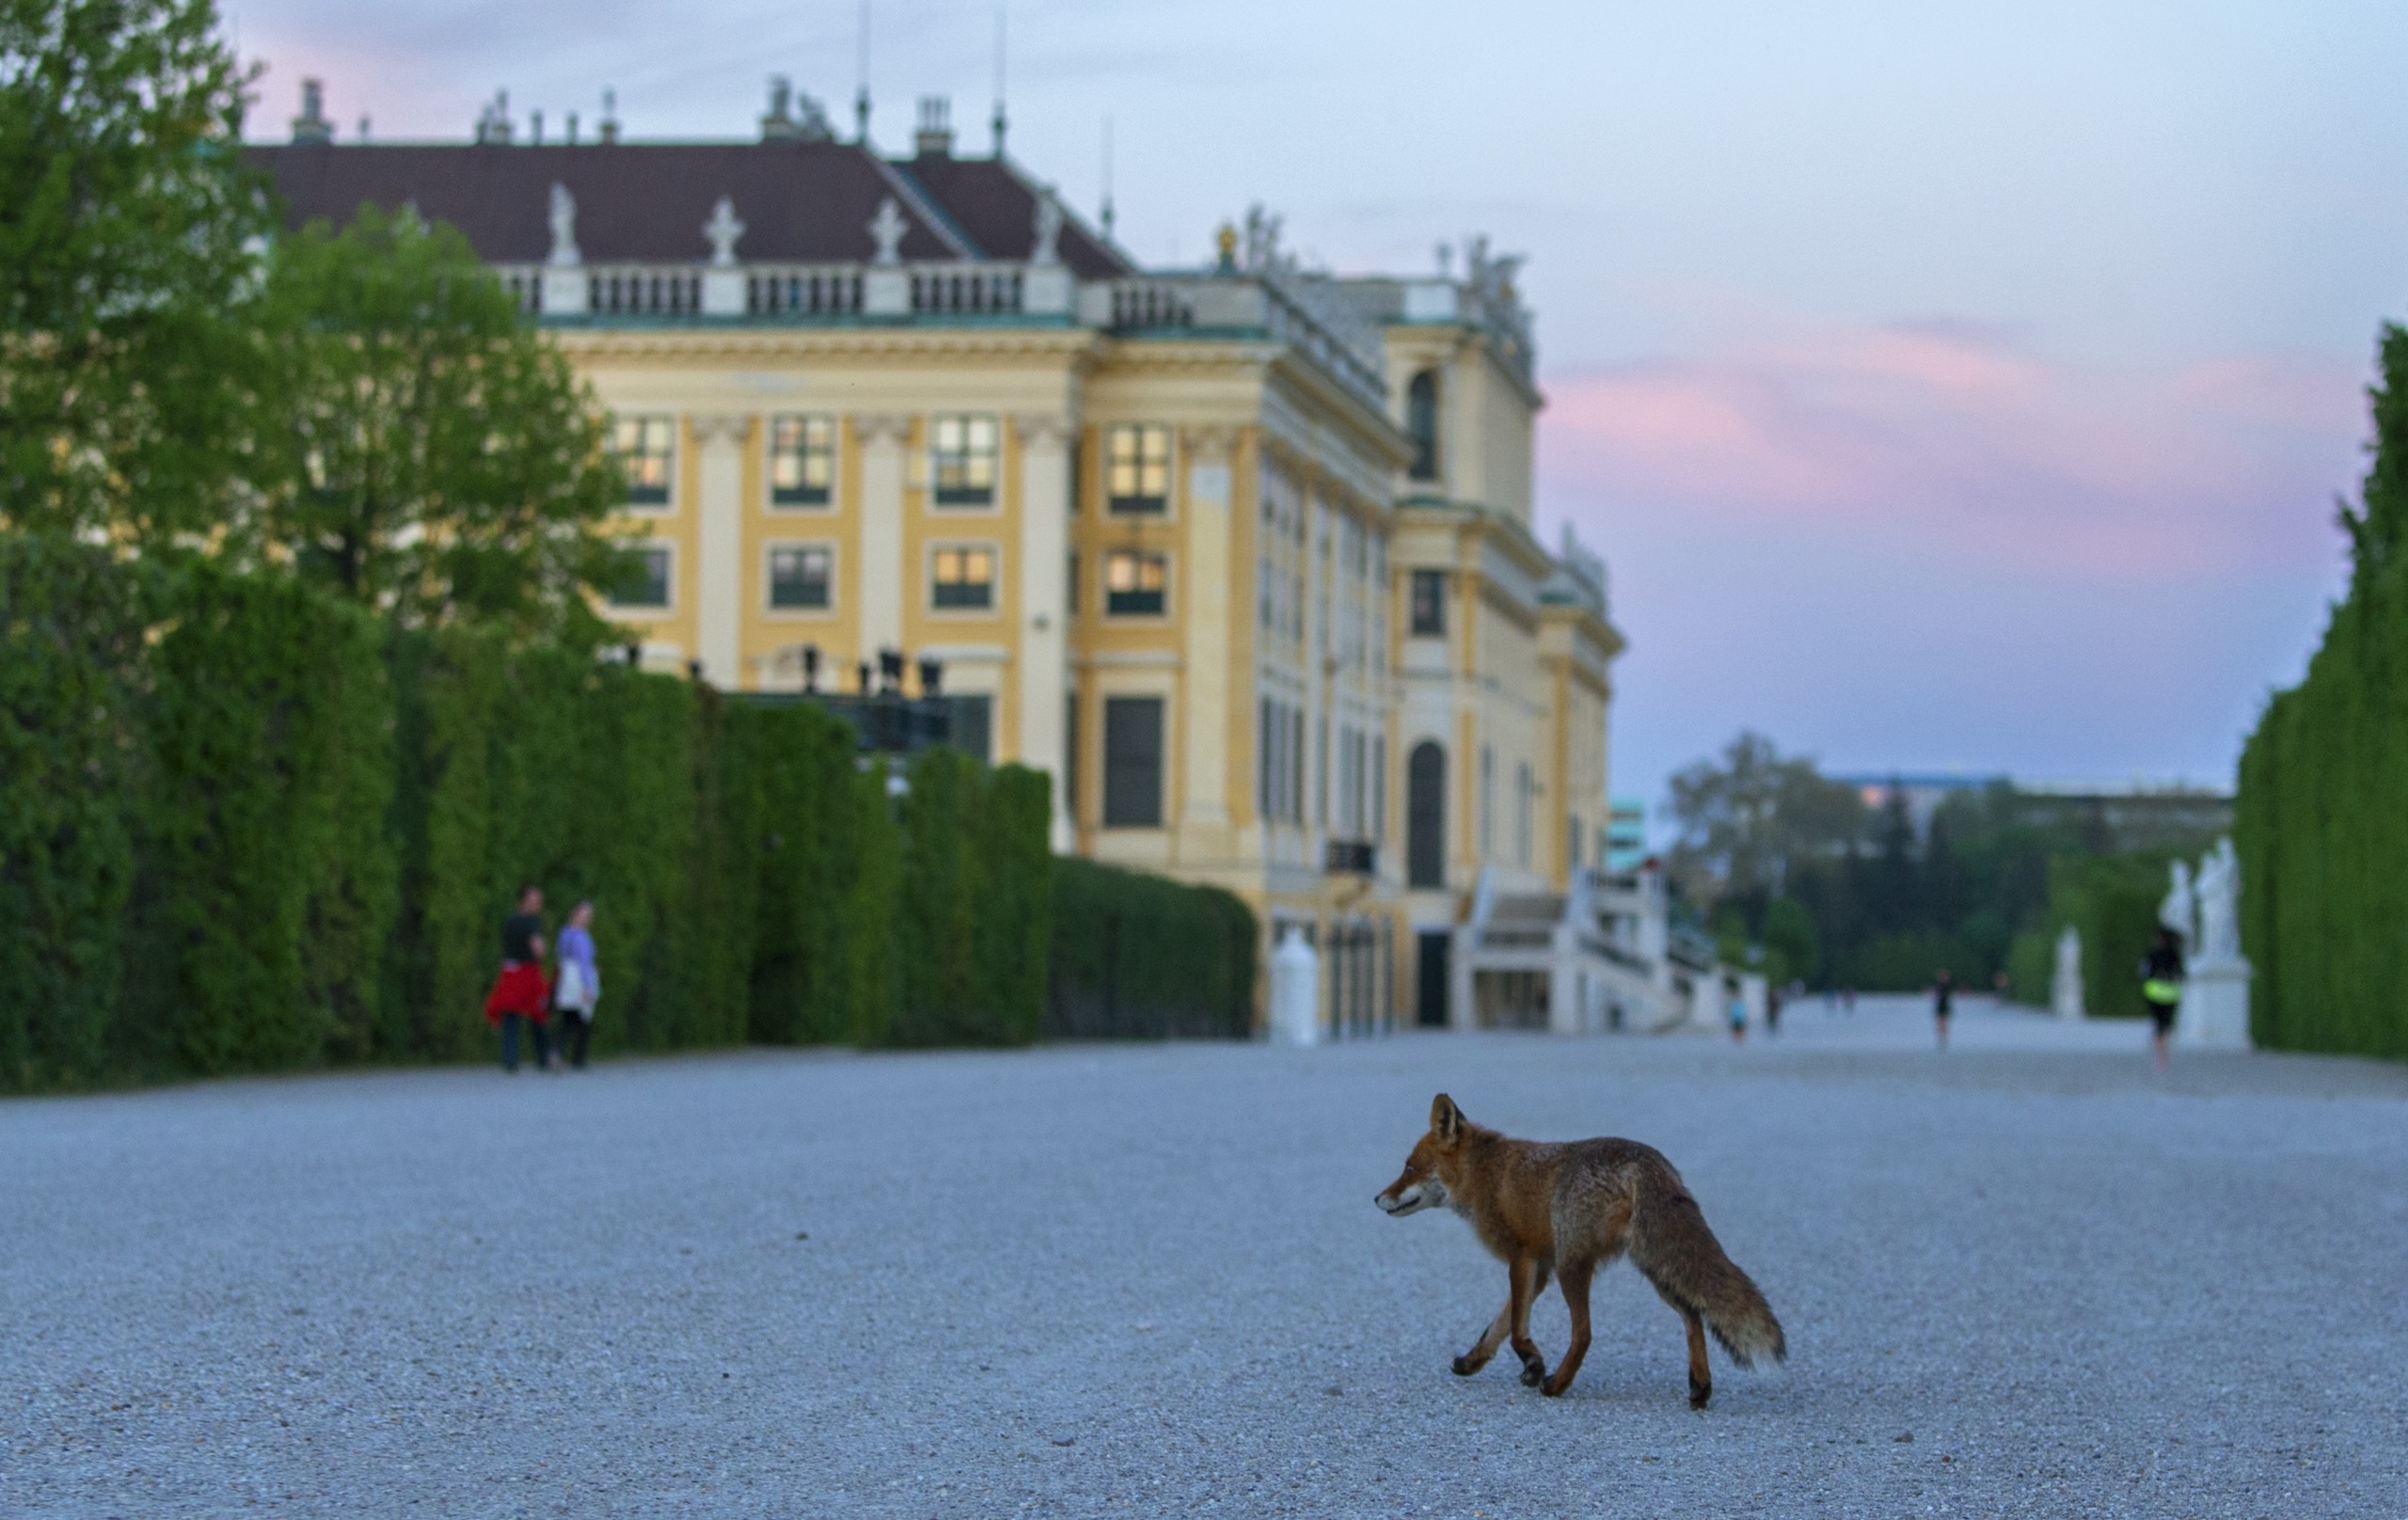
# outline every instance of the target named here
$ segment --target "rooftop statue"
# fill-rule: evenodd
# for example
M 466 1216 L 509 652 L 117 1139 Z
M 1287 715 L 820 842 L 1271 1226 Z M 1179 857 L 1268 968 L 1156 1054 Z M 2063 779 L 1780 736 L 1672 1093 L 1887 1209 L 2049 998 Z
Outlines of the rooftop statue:
M 563 184 L 556 182 L 550 186 L 548 213 L 551 245 L 547 262 L 553 267 L 574 267 L 581 264 L 581 256 L 576 241 L 575 226 L 577 211 L 575 198 Z

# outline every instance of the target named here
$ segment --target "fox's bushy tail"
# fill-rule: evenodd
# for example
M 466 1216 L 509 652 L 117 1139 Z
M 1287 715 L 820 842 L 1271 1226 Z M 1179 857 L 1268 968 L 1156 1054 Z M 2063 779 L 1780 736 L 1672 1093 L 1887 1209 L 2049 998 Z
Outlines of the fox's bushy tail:
M 1704 1221 L 1696 1202 L 1667 1165 L 1661 1172 L 1649 1166 L 1640 1176 L 1630 1231 L 1629 1259 L 1668 1300 L 1699 1315 L 1737 1366 L 1751 1367 L 1760 1355 L 1784 1361 L 1786 1338 L 1761 1290 L 1728 1257 Z

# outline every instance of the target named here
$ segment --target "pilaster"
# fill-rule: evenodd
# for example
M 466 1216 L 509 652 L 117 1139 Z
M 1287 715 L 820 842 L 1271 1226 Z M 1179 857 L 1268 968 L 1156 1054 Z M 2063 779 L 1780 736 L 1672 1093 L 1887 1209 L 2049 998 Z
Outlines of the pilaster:
M 1074 846 L 1070 802 L 1065 791 L 1066 702 L 1070 686 L 1067 637 L 1067 583 L 1071 422 L 1061 416 L 1040 414 L 1015 418 L 1021 461 L 1019 578 L 1022 622 L 1016 637 L 1020 693 L 1018 733 L 1019 761 L 1048 773 L 1052 797 L 1051 835 L 1054 850 L 1067 853 Z
M 741 686 L 740 638 L 746 579 L 742 563 L 742 447 L 751 432 L 752 419 L 741 415 L 696 416 L 689 420 L 698 450 L 699 476 L 696 508 L 698 562 L 697 653 L 706 679 L 726 690 Z
M 851 420 L 861 443 L 859 622 L 861 658 L 874 661 L 879 648 L 904 648 L 904 609 L 915 588 L 904 561 L 906 452 L 911 419 L 904 415 L 863 415 Z
M 1185 701 L 1179 738 L 1182 748 L 1181 854 L 1219 861 L 1232 855 L 1228 734 L 1234 718 L 1230 705 L 1231 670 L 1230 518 L 1234 430 L 1200 427 L 1183 429 L 1180 454 L 1186 480 L 1180 524 L 1181 538 L 1178 594 L 1184 604 L 1178 620 L 1183 632 L 1182 667 Z

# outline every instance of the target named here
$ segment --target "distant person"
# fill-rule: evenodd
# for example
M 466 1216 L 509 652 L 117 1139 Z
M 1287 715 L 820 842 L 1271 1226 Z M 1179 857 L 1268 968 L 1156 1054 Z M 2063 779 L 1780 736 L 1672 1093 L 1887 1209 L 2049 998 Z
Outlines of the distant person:
M 2155 1066 L 2161 1072 L 2168 1067 L 2170 1036 L 2178 1009 L 2185 970 L 2179 939 L 2173 930 L 2161 926 L 2156 932 L 2150 948 L 2141 964 L 2142 990 L 2153 1025 L 2152 1044 Z
M 1950 1022 L 1956 986 L 1949 971 L 1944 967 L 1937 972 L 1932 985 L 1933 1007 L 1937 1035 L 1938 1048 L 1943 1052 L 1947 1049 Z
M 519 894 L 516 911 L 504 918 L 501 933 L 502 949 L 501 967 L 484 1005 L 487 1018 L 501 1026 L 501 1055 L 504 1071 L 515 1073 L 517 1068 L 520 1020 L 530 1023 L 537 1069 L 549 1069 L 550 1060 L 546 1023 L 550 990 L 543 972 L 544 939 L 541 915 L 544 896 L 539 887 L 527 884 Z
M 558 1043 L 567 1066 L 582 1070 L 587 1063 L 592 1023 L 600 990 L 594 942 L 590 931 L 594 910 L 590 900 L 578 902 L 557 940 L 558 971 L 551 1005 L 562 1014 Z
M 1743 1043 L 1746 1031 L 1746 1009 L 1740 988 L 1736 980 L 1728 980 L 1725 985 L 1726 1000 L 1726 1018 L 1735 1045 Z
M 1856 1000 L 1856 991 L 1852 985 L 1843 988 L 1841 996 L 1843 1013 L 1853 1014 Z
M 1777 1036 L 1781 1012 L 1785 993 L 1783 989 L 1776 986 L 1768 986 L 1766 990 L 1766 1034 L 1768 1037 Z

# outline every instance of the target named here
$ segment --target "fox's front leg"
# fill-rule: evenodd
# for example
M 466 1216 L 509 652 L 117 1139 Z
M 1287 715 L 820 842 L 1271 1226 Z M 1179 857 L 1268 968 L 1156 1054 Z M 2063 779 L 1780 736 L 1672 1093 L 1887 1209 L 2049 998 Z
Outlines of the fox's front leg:
M 1511 1296 L 1469 1352 L 1454 1359 L 1450 1369 L 1458 1376 L 1470 1376 L 1481 1370 L 1492 1358 L 1511 1329 L 1513 1319 L 1513 1306 Z
M 1511 1264 L 1512 1295 L 1508 1306 L 1511 1317 L 1511 1344 L 1523 1364 L 1522 1384 L 1535 1387 L 1545 1381 L 1548 1370 L 1528 1330 L 1531 1306 L 1545 1285 L 1550 1268 L 1536 1259 L 1525 1257 Z

